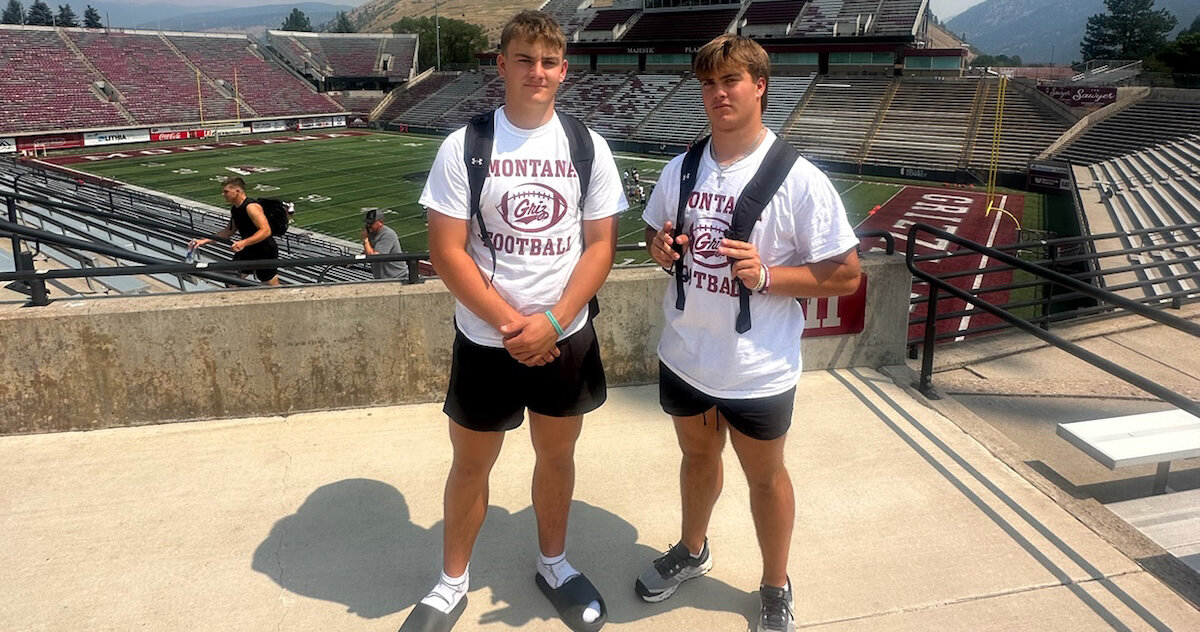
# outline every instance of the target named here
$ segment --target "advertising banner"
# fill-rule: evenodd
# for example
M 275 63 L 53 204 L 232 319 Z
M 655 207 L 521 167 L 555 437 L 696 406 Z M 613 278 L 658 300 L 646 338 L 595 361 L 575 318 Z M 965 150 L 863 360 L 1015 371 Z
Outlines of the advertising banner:
M 109 131 L 85 133 L 84 138 L 84 146 L 95 146 L 142 142 L 147 142 L 151 140 L 150 129 L 137 129 L 135 130 Z
M 17 142 L 17 146 L 18 150 L 30 150 L 37 146 L 44 146 L 47 150 L 74 148 L 79 148 L 84 147 L 84 137 L 82 133 L 70 133 L 66 134 L 51 135 L 18 137 Z
M 213 130 L 198 129 L 190 128 L 151 128 L 150 133 L 150 140 L 155 141 L 161 141 L 208 138 L 214 135 Z
M 320 118 L 304 119 L 299 120 L 298 125 L 298 129 L 303 130 L 330 128 L 334 126 L 332 117 L 318 117 Z M 343 126 L 344 124 L 344 116 L 343 119 Z
M 269 121 L 255 121 L 251 123 L 251 129 L 253 133 L 272 132 L 279 132 L 286 131 L 286 122 L 282 120 L 273 120 Z
M 6 138 L 0 137 L 0 154 L 13 153 L 17 152 L 17 143 L 15 138 Z
M 1088 86 L 1084 87 L 1064 86 L 1049 86 L 1039 85 L 1038 89 L 1049 96 L 1071 107 L 1081 107 L 1104 106 L 1115 102 L 1117 97 L 1117 89 L 1113 87 L 1106 87 Z
M 867 276 L 863 274 L 857 291 L 852 295 L 837 297 L 804 299 L 800 302 L 805 314 L 805 329 L 802 336 L 807 338 L 826 336 L 855 334 L 863 331 L 865 323 L 867 283 Z

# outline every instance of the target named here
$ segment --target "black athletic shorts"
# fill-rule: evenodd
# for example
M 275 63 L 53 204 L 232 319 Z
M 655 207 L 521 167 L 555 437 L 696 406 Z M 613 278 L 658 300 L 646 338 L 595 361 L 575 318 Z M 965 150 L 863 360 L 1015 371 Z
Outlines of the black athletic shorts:
M 504 431 L 518 428 L 523 421 L 525 408 L 539 414 L 554 417 L 566 417 L 582 415 L 598 408 L 606 399 L 606 381 L 593 324 L 589 321 L 583 329 L 557 343 L 561 355 L 548 365 L 530 368 L 514 359 L 506 349 L 481 346 L 471 341 L 460 332 L 456 332 L 449 386 L 443 410 L 453 421 L 466 428 L 478 431 Z
M 784 435 L 790 429 L 796 387 L 783 393 L 769 397 L 748 399 L 724 399 L 712 397 L 698 390 L 678 376 L 660 361 L 659 366 L 659 386 L 660 404 L 667 414 L 679 417 L 696 416 L 715 408 L 728 422 L 732 428 L 749 437 L 761 440 L 772 440 Z
M 238 252 L 234 253 L 233 260 L 238 261 L 265 260 L 278 260 L 278 245 L 272 236 L 265 240 L 250 245 Z M 266 282 L 277 276 L 278 270 L 274 268 L 252 270 L 241 270 L 240 273 L 244 276 L 254 275 L 261 282 Z

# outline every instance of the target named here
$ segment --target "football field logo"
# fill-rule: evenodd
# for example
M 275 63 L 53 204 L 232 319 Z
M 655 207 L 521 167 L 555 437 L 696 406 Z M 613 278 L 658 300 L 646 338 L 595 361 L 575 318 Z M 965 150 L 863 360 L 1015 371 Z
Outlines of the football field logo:
M 507 191 L 502 197 L 497 209 L 506 223 L 515 230 L 530 233 L 543 231 L 557 224 L 566 214 L 568 205 L 565 198 L 556 190 L 548 186 L 536 183 L 525 183 Z
M 692 226 L 690 236 L 694 263 L 699 266 L 712 269 L 720 268 L 728 265 L 728 258 L 723 255 L 718 254 L 717 250 L 729 227 L 728 223 L 720 218 L 710 217 L 700 219 Z

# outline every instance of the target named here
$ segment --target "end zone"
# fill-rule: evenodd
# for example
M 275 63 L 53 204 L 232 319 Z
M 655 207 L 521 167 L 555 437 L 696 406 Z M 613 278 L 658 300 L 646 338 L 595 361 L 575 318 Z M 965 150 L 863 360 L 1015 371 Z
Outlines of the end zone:
M 1015 222 L 1004 213 L 998 212 L 987 213 L 987 197 L 985 193 L 948 188 L 932 188 L 907 186 L 874 212 L 862 225 L 867 229 L 887 231 L 895 238 L 898 251 L 908 248 L 908 231 L 915 223 L 924 223 L 987 246 L 1010 244 L 1017 241 L 1019 229 Z M 933 260 L 920 263 L 920 268 L 935 275 L 987 267 L 988 257 L 973 255 L 949 259 Z M 948 281 L 954 286 L 969 291 L 988 286 L 1002 285 L 1011 281 L 1012 272 L 998 272 L 957 277 Z M 961 320 L 938 322 L 938 334 L 998 321 L 989 314 L 979 313 L 964 316 Z M 1019 222 L 1023 218 L 1024 196 L 1019 194 L 1004 194 L 996 197 L 995 205 L 1002 208 Z M 915 255 L 957 251 L 957 247 L 943 239 L 928 241 L 920 238 L 914 245 Z M 969 309 L 965 302 L 957 299 L 939 300 L 939 313 Z M 1007 291 L 982 294 L 984 298 L 994 303 L 1007 301 Z M 911 310 L 910 315 L 915 318 L 925 316 L 925 303 L 920 303 Z M 920 338 L 924 326 L 914 325 L 909 332 L 909 339 Z M 914 285 L 913 293 L 926 296 L 928 286 Z

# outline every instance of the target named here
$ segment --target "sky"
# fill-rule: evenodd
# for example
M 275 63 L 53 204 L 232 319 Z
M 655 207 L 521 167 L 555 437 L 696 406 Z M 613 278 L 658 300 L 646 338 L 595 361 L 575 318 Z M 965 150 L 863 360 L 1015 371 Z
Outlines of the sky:
M 953 17 L 971 7 L 982 2 L 984 0 L 930 0 L 930 4 L 934 13 L 942 20 L 946 20 Z

